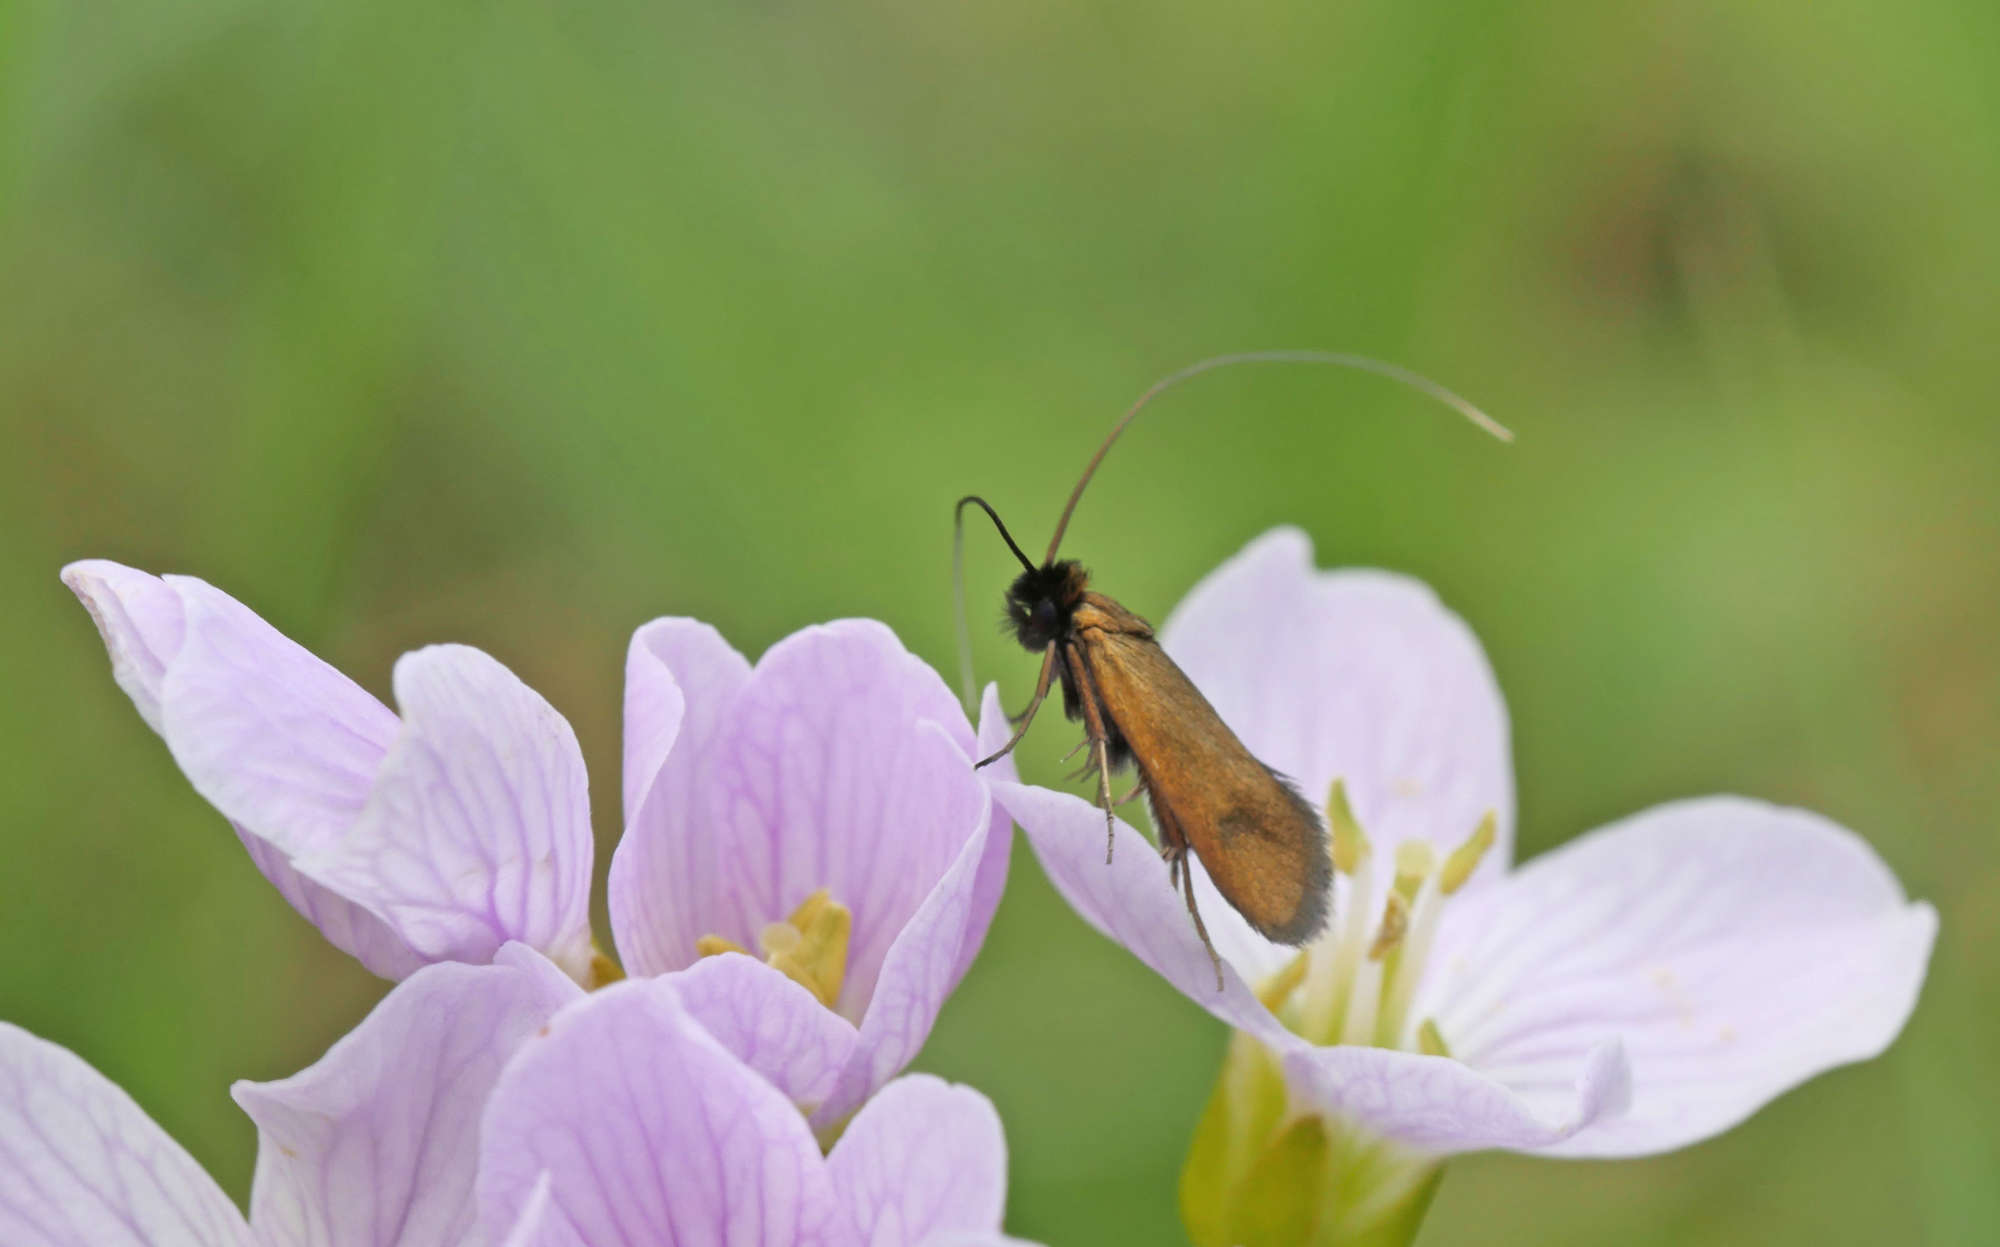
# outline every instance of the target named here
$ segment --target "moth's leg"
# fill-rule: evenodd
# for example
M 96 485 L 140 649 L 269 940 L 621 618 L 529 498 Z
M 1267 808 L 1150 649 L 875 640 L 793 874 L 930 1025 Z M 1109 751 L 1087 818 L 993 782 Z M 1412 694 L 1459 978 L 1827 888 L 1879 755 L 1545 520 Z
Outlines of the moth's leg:
M 1121 807 L 1131 803 L 1147 791 L 1145 780 L 1141 777 L 1135 785 L 1124 794 L 1113 798 L 1108 804 L 1112 807 Z M 1094 755 L 1085 765 L 1067 775 L 1066 779 L 1073 782 L 1097 776 L 1101 768 L 1098 760 Z M 1070 752 L 1072 756 L 1081 749 L 1092 746 L 1095 742 L 1086 739 Z
M 1183 860 L 1181 864 L 1180 880 L 1189 913 L 1198 935 L 1209 954 L 1215 972 L 1217 992 L 1225 990 L 1220 958 L 1206 930 L 1197 908 L 1192 885 L 1191 871 Z
M 1168 864 L 1170 889 L 1176 887 L 1183 893 L 1192 922 L 1198 935 L 1209 954 L 1215 971 L 1218 992 L 1224 989 L 1220 958 L 1212 943 L 1199 913 L 1193 892 L 1191 866 L 1187 859 L 1190 845 L 1169 811 L 1156 810 L 1156 819 L 1162 835 L 1162 855 Z
M 1075 782 L 1096 777 L 1099 770 L 1098 761 L 1094 752 L 1081 766 L 1070 772 L 1065 777 L 1066 781 Z M 1087 736 L 1071 753 L 1070 757 L 1080 750 L 1092 747 L 1095 742 Z
M 1011 752 L 1027 732 L 1039 708 L 1048 694 L 1054 674 L 1057 655 L 1057 645 L 1052 641 L 1047 648 L 1035 691 L 1029 704 L 1016 721 L 1017 725 L 1009 740 L 995 753 L 975 763 L 975 770 L 984 767 Z
M 1112 797 L 1110 792 L 1108 746 L 1107 738 L 1100 736 L 1094 743 L 1098 769 L 1099 802 L 1105 813 L 1107 825 L 1107 852 L 1106 865 L 1111 865 L 1115 843 L 1115 820 Z
M 1110 763 L 1108 749 L 1109 736 L 1103 717 L 1098 693 L 1076 645 L 1072 643 L 1067 646 L 1067 661 L 1072 676 L 1079 684 L 1079 699 L 1097 771 L 1099 795 L 1098 803 L 1105 813 L 1107 828 L 1107 866 L 1112 860 L 1115 843 L 1115 826 L 1114 805 L 1110 789 Z
M 1066 763 L 1072 759 L 1076 754 L 1086 748 L 1091 743 L 1087 736 L 1067 753 L 1057 760 L 1060 763 Z

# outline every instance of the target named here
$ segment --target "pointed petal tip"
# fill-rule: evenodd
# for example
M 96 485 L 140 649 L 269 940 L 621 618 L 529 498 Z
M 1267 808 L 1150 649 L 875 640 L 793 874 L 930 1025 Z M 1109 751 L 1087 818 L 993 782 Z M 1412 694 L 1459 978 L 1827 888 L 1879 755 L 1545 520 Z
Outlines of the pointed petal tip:
M 150 574 L 109 559 L 92 557 L 72 561 L 60 567 L 59 578 L 64 584 L 80 596 L 91 590 L 96 582 L 111 581 L 126 575 L 157 579 Z
M 114 678 L 153 731 L 164 734 L 164 714 L 161 703 L 167 665 L 181 648 L 184 631 L 184 610 L 174 589 L 156 576 L 109 560 L 91 559 L 73 562 L 62 568 L 61 579 L 87 611 L 102 640 L 112 664 Z

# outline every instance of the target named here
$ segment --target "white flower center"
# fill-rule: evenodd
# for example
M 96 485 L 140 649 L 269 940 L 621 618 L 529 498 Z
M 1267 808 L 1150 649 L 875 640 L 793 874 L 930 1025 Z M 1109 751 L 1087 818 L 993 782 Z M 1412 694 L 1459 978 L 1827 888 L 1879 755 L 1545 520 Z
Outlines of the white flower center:
M 1397 845 L 1391 870 L 1378 891 L 1376 854 L 1348 803 L 1343 782 L 1336 779 L 1326 804 L 1335 872 L 1349 880 L 1344 909 L 1315 942 L 1258 987 L 1259 996 L 1290 1029 L 1314 1043 L 1378 1046 L 1450 1055 L 1434 1021 L 1409 1017 L 1417 986 L 1422 980 L 1442 906 L 1464 885 L 1496 838 L 1497 816 L 1489 811 L 1467 839 L 1441 861 L 1429 842 L 1415 839 Z

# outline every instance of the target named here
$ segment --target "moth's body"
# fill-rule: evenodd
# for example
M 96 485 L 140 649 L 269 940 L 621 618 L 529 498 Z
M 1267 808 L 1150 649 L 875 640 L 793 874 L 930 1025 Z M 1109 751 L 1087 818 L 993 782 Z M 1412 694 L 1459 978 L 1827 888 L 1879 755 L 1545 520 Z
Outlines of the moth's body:
M 1261 934 L 1277 943 L 1304 944 L 1325 924 L 1330 902 L 1331 866 L 1325 832 L 1313 808 L 1285 780 L 1252 755 L 1178 666 L 1161 649 L 1148 622 L 1090 588 L 1081 565 L 1065 559 L 1022 572 L 1006 597 L 1009 621 L 1022 646 L 1045 655 L 1042 678 L 1021 730 L 1047 692 L 1051 670 L 1059 677 L 1067 717 L 1083 723 L 1099 781 L 1099 801 L 1110 820 L 1109 771 L 1131 763 L 1151 808 L 1172 881 L 1183 886 L 1194 923 L 1207 943 L 1185 868 L 1185 854 L 1193 849 L 1224 898 Z
M 1224 898 L 1261 934 L 1277 943 L 1304 944 L 1325 924 L 1331 905 L 1332 869 L 1325 828 L 1288 781 L 1252 756 L 1193 684 L 1161 650 L 1148 623 L 1090 588 L 1081 564 L 1057 558 L 1065 532 L 1087 485 L 1117 438 L 1153 397 L 1187 379 L 1224 366 L 1255 363 L 1317 363 L 1374 372 L 1418 389 L 1452 407 L 1505 442 L 1513 435 L 1463 399 L 1409 370 L 1368 357 L 1315 351 L 1254 351 L 1205 359 L 1159 381 L 1127 409 L 1095 452 L 1069 496 L 1040 565 L 1029 560 L 989 502 L 969 494 L 955 504 L 954 569 L 965 696 L 968 706 L 976 698 L 964 609 L 962 525 L 965 506 L 979 505 L 1023 570 L 1005 594 L 1008 619 L 1020 644 L 1044 657 L 1036 692 L 1007 743 L 978 767 L 1005 755 L 1018 744 L 1058 675 L 1068 718 L 1083 721 L 1111 843 L 1116 839 L 1108 772 L 1127 761 L 1138 768 L 1138 792 L 1148 796 L 1171 881 L 1183 886 L 1191 918 L 1215 962 L 1218 990 L 1224 985 L 1220 960 L 1201 923 L 1185 858 L 1192 848 Z

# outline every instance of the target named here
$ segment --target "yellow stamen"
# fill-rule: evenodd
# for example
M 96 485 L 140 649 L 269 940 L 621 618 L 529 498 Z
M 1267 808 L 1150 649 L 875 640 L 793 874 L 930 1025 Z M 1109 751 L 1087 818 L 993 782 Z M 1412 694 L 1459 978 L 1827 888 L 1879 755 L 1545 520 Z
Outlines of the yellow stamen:
M 1427 841 L 1409 840 L 1398 845 L 1396 851 L 1396 870 L 1391 890 L 1386 898 L 1382 920 L 1368 954 L 1371 959 L 1380 961 L 1400 945 L 1408 929 L 1411 906 L 1423 882 L 1429 875 L 1435 863 L 1435 854 Z
M 1497 834 L 1497 815 L 1490 809 L 1482 818 L 1472 835 L 1449 855 L 1440 874 L 1440 889 L 1446 896 L 1455 893 L 1470 877 L 1494 842 Z
M 1336 778 L 1333 782 L 1327 803 L 1327 813 L 1331 833 L 1333 861 L 1336 871 L 1352 875 L 1361 861 L 1370 853 L 1371 847 L 1356 818 L 1345 791 L 1344 780 Z
M 808 896 L 786 921 L 767 924 L 759 933 L 759 944 L 767 963 L 808 989 L 829 1009 L 836 1006 L 844 981 L 852 921 L 850 910 L 831 899 L 829 891 L 823 888 Z M 697 952 L 704 957 L 728 952 L 749 953 L 742 945 L 721 936 L 707 935 L 697 941 Z
M 627 976 L 617 961 L 593 945 L 589 965 L 590 986 L 594 989 L 621 980 Z
M 797 907 L 787 921 L 793 926 L 803 932 L 821 921 L 828 912 L 836 910 L 843 914 L 848 912 L 831 901 L 829 889 L 821 888 L 810 895 Z
M 1409 904 L 1400 889 L 1391 892 L 1386 901 L 1381 923 L 1374 941 L 1369 948 L 1368 956 L 1371 960 L 1380 961 L 1400 945 L 1408 926 Z
M 851 927 L 851 911 L 831 900 L 828 890 L 820 889 L 807 898 L 793 913 L 787 923 L 766 928 L 763 942 L 769 964 L 808 988 L 828 1007 L 833 1008 L 843 985 Z
M 730 952 L 748 954 L 748 949 L 733 941 L 717 935 L 704 935 L 697 940 L 697 952 L 699 957 L 708 957 Z
M 1426 1055 L 1449 1057 L 1451 1055 L 1434 1019 L 1426 1018 L 1420 1025 L 1417 1036 L 1419 1051 Z
M 1436 876 L 1432 875 L 1419 884 L 1409 908 L 1405 932 L 1399 944 L 1387 957 L 1385 963 L 1385 993 L 1378 1025 L 1380 1032 L 1377 1042 L 1390 1046 L 1401 1044 L 1404 1022 L 1426 961 L 1443 899 Z

